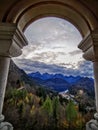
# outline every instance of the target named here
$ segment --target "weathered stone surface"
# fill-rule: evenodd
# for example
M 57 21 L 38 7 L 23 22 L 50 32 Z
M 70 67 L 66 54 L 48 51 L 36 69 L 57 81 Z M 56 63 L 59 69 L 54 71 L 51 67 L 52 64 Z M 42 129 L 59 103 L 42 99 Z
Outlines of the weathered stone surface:
M 10 123 L 6 122 L 1 122 L 0 125 L 0 130 L 13 130 L 13 127 Z
M 83 56 L 86 60 L 93 61 L 98 61 L 98 29 L 97 29 L 93 31 L 84 38 L 78 46 L 83 52 Z
M 4 118 L 4 116 L 2 116 L 2 112 L 4 100 L 5 93 L 7 80 L 9 69 L 10 59 L 11 57 L 15 57 L 21 55 L 22 51 L 21 50 L 26 44 L 27 46 L 27 42 L 22 32 L 20 32 L 18 28 L 17 29 L 16 24 L 2 23 L 0 23 L 0 130 L 13 130 L 13 128 L 11 124 L 7 122 L 3 122 Z
M 86 124 L 86 130 L 98 130 L 98 114 L 97 112 L 94 116 L 95 119 L 93 119 Z
M 2 111 L 4 99 L 5 92 L 7 80 L 8 72 L 9 70 L 10 58 L 6 57 L 0 57 L 0 115 L 2 115 Z
M 23 33 L 21 32 L 20 31 L 17 27 L 16 24 L 0 23 L 0 55 L 3 56 L 16 57 L 22 54 L 22 53 L 21 49 L 28 44 L 28 43 Z

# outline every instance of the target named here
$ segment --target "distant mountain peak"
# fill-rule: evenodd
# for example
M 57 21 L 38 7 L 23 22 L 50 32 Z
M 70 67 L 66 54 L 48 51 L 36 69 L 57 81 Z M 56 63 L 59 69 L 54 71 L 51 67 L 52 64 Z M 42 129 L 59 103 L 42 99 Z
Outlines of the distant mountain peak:
M 68 89 L 69 90 L 76 88 L 81 89 L 81 88 L 84 89 L 84 90 L 89 92 L 89 93 L 93 92 L 94 94 L 94 83 L 93 79 L 87 77 L 75 76 L 71 76 L 73 75 L 68 76 L 61 74 L 50 74 L 46 73 L 40 74 L 40 72 L 35 72 L 37 73 L 32 73 L 28 74 L 32 79 L 36 80 L 36 82 L 42 85 L 52 89 L 53 90 L 60 92 L 60 91 L 64 91 Z

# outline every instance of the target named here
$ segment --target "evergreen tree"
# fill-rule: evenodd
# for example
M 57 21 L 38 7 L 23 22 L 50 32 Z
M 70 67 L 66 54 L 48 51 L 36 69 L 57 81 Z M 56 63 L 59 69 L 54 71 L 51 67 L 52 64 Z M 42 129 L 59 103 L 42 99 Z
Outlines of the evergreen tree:
M 44 103 L 43 104 L 42 108 L 44 109 L 49 116 L 52 115 L 53 110 L 52 107 L 52 102 L 49 96 L 48 95 Z
M 70 130 L 73 123 L 76 119 L 78 114 L 78 113 L 73 102 L 73 101 L 70 100 L 67 106 L 66 107 L 66 119 L 68 122 L 69 126 L 69 130 Z
M 52 112 L 53 114 L 52 102 L 49 96 L 47 96 L 47 97 L 43 104 L 42 109 L 42 113 L 44 116 L 44 120 L 43 129 L 46 130 L 50 130 L 52 126 L 53 121 L 52 120 Z
M 58 112 L 59 114 L 59 107 L 60 103 L 58 97 L 54 97 L 53 102 L 53 116 L 55 124 L 55 129 L 57 129 L 57 125 L 59 116 Z

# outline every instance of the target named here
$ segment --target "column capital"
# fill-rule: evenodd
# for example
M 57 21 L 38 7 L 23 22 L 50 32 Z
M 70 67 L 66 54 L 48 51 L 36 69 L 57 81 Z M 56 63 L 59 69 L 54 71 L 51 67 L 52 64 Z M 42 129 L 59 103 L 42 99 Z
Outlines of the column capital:
M 17 28 L 16 24 L 12 23 L 11 24 L 9 23 L 0 23 L 0 54 L 1 56 L 16 57 L 20 55 L 21 55 L 22 52 L 21 49 L 28 44 L 28 43 L 23 33 Z
M 85 37 L 84 38 L 80 43 L 78 46 L 78 48 L 79 48 L 84 52 L 83 57 L 87 60 L 94 61 L 98 61 L 98 29 L 97 29 L 93 31 Z

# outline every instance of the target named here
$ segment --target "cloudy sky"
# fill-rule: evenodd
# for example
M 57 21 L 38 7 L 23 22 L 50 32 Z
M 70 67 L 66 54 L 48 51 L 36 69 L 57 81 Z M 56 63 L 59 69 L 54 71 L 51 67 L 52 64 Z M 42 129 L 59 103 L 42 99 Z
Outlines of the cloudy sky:
M 14 58 L 15 63 L 21 68 L 25 70 L 26 73 L 36 72 L 38 71 L 42 73 L 48 72 L 49 73 L 62 73 L 66 75 L 71 75 L 78 76 L 76 75 L 87 76 L 92 76 L 92 65 L 91 63 L 86 61 L 82 58 L 82 54 L 81 50 L 78 49 L 77 46 L 80 42 L 82 39 L 82 38 L 78 30 L 70 23 L 69 22 L 59 18 L 47 17 L 49 18 L 43 18 L 38 20 L 34 22 L 26 29 L 25 34 L 26 38 L 28 39 L 29 45 L 25 47 L 24 46 L 23 53 L 20 57 L 16 58 Z

